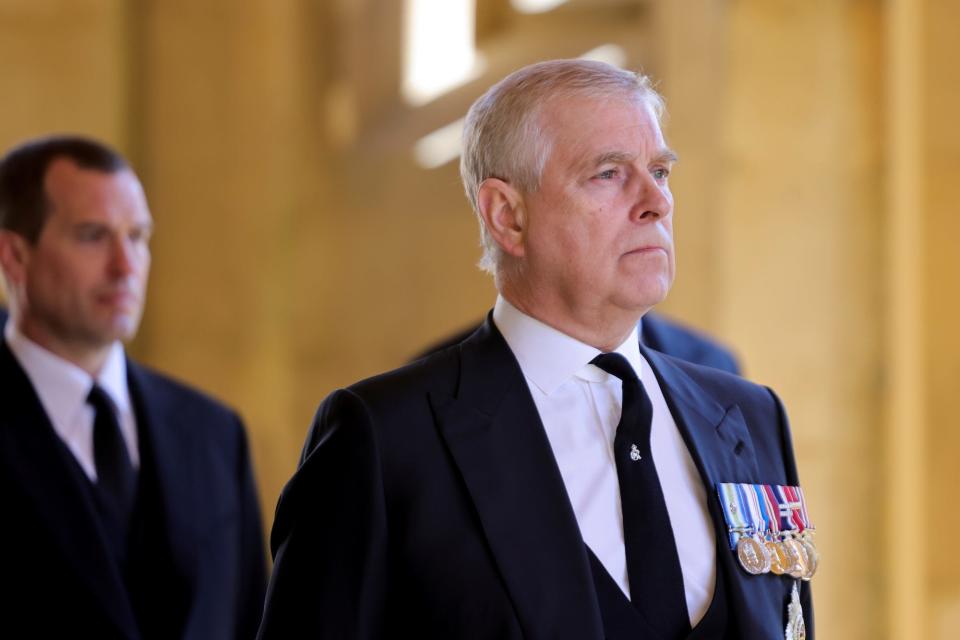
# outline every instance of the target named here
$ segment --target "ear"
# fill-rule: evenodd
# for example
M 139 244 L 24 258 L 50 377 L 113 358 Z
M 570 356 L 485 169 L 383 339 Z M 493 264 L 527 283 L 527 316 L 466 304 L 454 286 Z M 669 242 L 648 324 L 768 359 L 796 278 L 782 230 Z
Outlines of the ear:
M 488 178 L 480 184 L 477 196 L 477 208 L 487 230 L 505 253 L 514 257 L 522 257 L 524 253 L 525 219 L 523 197 L 511 184 L 496 178 Z
M 0 231 L 0 267 L 8 284 L 12 289 L 24 281 L 29 256 L 29 247 L 27 241 L 20 234 L 5 229 Z

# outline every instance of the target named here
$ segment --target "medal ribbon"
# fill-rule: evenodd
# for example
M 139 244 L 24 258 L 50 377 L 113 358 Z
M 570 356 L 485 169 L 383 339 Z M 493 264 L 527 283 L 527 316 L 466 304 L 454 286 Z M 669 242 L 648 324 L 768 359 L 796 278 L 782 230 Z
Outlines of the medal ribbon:
M 753 485 L 747 484 L 738 484 L 738 491 L 749 512 L 752 531 L 755 534 L 763 534 L 766 530 L 766 523 L 763 517 L 760 505 L 755 492 L 753 490 Z
M 735 548 L 740 538 L 756 534 L 766 539 L 779 540 L 781 531 L 791 530 L 801 533 L 808 529 L 813 530 L 809 519 L 805 498 L 800 486 L 767 485 L 740 483 L 717 483 L 717 490 L 728 526 L 731 548 Z
M 775 540 L 779 538 L 779 533 L 781 529 L 781 523 L 779 505 L 773 489 L 771 485 L 760 485 L 762 489 L 766 508 L 769 515 L 769 522 L 771 537 Z
M 763 530 L 760 532 L 763 538 L 766 538 L 773 526 L 771 522 L 772 517 L 769 511 L 767 504 L 766 496 L 762 485 L 751 485 L 751 491 L 758 505 L 763 524 Z
M 718 483 L 718 493 L 727 523 L 730 539 L 731 549 L 736 548 L 737 541 L 750 528 L 745 518 L 748 513 L 742 502 L 736 485 L 732 483 Z
M 804 494 L 802 488 L 798 486 L 794 487 L 788 487 L 793 494 L 794 500 L 800 503 L 800 508 L 799 513 L 805 530 L 808 528 L 814 530 L 815 528 L 811 525 L 808 513 Z
M 793 492 L 793 487 L 787 486 L 778 486 L 777 491 L 783 500 L 783 506 L 785 507 L 787 515 L 786 521 L 790 529 L 796 530 L 800 533 L 804 531 L 805 525 L 799 512 L 801 506 Z M 797 506 L 797 508 L 792 507 Z

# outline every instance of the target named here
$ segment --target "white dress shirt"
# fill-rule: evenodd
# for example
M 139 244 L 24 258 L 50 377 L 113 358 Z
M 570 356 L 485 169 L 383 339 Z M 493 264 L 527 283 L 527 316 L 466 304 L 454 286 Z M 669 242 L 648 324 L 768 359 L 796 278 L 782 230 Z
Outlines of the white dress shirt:
M 113 344 L 102 369 L 95 380 L 89 373 L 38 345 L 22 334 L 9 318 L 4 330 L 5 339 L 11 351 L 29 379 L 56 433 L 64 442 L 90 480 L 96 482 L 97 476 L 94 459 L 93 441 L 94 409 L 86 400 L 95 382 L 104 390 L 114 405 L 123 437 L 134 468 L 139 468 L 139 459 L 137 429 L 127 384 L 124 350 L 119 342 Z
M 588 362 L 601 352 L 519 311 L 502 297 L 498 297 L 492 317 L 519 363 L 535 403 L 555 457 L 584 540 L 624 592 L 629 597 L 619 485 L 612 447 L 622 407 L 621 380 Z M 706 490 L 652 370 L 640 352 L 637 329 L 615 351 L 625 357 L 637 373 L 652 403 L 651 448 L 678 550 L 691 626 L 703 617 L 713 597 L 716 569 L 715 533 L 707 508 Z

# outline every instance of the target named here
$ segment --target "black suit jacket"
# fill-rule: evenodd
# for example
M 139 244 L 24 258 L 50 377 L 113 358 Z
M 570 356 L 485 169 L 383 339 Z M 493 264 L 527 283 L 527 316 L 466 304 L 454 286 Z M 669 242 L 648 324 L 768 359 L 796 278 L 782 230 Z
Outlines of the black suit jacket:
M 513 638 L 586 640 L 603 638 L 602 623 L 584 544 L 558 468 L 522 372 L 498 330 L 490 320 L 466 341 L 406 367 L 334 392 L 321 404 L 306 444 L 300 467 L 281 495 L 271 539 L 275 561 L 259 638 Z M 774 393 L 740 378 L 644 349 L 711 496 L 709 504 L 726 572 L 732 575 L 728 599 L 737 638 L 782 638 L 792 581 L 772 575 L 748 576 L 726 548 L 726 527 L 714 489 L 717 482 L 798 483 L 786 418 Z M 806 585 L 803 592 L 808 617 L 812 614 Z
M 262 608 L 266 568 L 259 510 L 244 430 L 238 416 L 210 398 L 127 360 L 128 382 L 137 417 L 142 455 L 147 442 L 152 452 L 142 463 L 154 465 L 160 510 L 148 525 L 148 537 L 165 540 L 170 552 L 157 572 L 164 578 L 144 587 L 163 624 L 140 635 L 124 582 L 106 546 L 84 474 L 51 425 L 30 382 L 5 343 L 0 341 L 0 480 L 5 524 L 0 529 L 5 594 L 0 601 L 0 636 L 14 638 L 84 637 L 101 639 L 155 637 L 207 640 L 254 637 Z

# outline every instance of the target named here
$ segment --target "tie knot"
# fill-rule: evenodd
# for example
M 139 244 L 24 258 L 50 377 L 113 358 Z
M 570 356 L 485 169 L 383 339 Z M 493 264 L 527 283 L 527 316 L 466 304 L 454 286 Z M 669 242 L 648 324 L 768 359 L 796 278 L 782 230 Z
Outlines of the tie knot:
M 94 384 L 89 393 L 86 401 L 95 408 L 98 413 L 104 410 L 114 411 L 114 406 L 112 401 L 102 387 L 96 384 Z
M 604 353 L 595 357 L 590 363 L 602 369 L 606 372 L 617 377 L 624 382 L 638 382 L 638 378 L 635 371 L 624 356 L 618 353 Z

